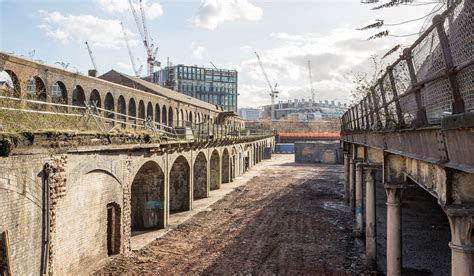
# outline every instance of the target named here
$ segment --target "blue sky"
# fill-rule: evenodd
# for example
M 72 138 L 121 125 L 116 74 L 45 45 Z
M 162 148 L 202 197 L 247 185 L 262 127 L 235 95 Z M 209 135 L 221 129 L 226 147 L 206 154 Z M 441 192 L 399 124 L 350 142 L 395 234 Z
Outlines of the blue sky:
M 378 18 L 394 23 L 424 16 L 433 9 L 436 5 L 421 5 L 372 11 L 368 5 L 361 4 L 358 0 L 259 1 L 255 0 L 191 0 L 186 1 L 147 0 L 146 4 L 149 34 L 159 46 L 158 59 L 165 63 L 168 56 L 173 63 L 196 64 L 210 67 L 211 60 L 219 67 L 234 68 L 239 71 L 239 106 L 257 106 L 269 103 L 268 89 L 253 52 L 258 51 L 272 80 L 277 82 L 281 91 L 280 100 L 310 98 L 307 65 L 307 60 L 311 60 L 317 100 L 346 100 L 353 85 L 349 76 L 357 72 L 372 72 L 372 63 L 369 58 L 373 54 L 382 55 L 399 42 L 407 46 L 416 36 L 401 38 L 391 37 L 370 41 L 364 39 L 382 29 L 362 32 L 355 29 Z M 133 75 L 127 50 L 122 38 L 119 22 L 123 22 L 131 39 L 133 55 L 143 64 L 147 58 L 126 0 L 46 0 L 42 1 L 0 0 L 0 51 L 27 56 L 34 49 L 33 59 L 39 59 L 52 66 L 58 61 L 70 63 L 69 70 L 85 72 L 92 66 L 83 41 L 88 40 L 92 47 L 100 72 L 105 72 L 113 68 Z M 392 34 L 407 34 L 416 33 L 424 23 L 424 19 L 390 28 Z M 429 0 L 414 0 L 420 4 Z

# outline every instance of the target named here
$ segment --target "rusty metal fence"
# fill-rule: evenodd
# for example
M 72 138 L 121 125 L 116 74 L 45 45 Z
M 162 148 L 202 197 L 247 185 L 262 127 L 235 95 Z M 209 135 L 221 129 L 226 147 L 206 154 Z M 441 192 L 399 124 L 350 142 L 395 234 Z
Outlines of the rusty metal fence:
M 383 130 L 391 130 L 407 128 L 417 128 L 440 124 L 442 118 L 446 116 L 468 112 L 474 112 L 474 5 L 472 0 L 457 0 L 448 9 L 441 14 L 433 17 L 433 24 L 425 30 L 413 44 L 404 50 L 402 56 L 386 69 L 383 75 L 371 88 L 370 92 L 359 102 L 351 107 L 342 117 L 342 133 L 348 133 L 358 131 Z

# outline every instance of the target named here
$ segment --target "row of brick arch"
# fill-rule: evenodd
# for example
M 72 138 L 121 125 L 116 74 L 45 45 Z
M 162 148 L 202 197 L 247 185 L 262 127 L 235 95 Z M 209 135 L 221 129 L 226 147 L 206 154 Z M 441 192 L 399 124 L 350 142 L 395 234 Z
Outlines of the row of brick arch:
M 171 167 L 169 174 L 169 212 L 172 213 L 190 210 L 192 200 L 208 197 L 208 189 L 211 191 L 220 189 L 222 183 L 223 184 L 232 182 L 237 172 L 231 169 L 236 169 L 233 157 L 243 154 L 245 150 L 240 147 L 235 154 L 232 149 L 225 148 L 221 153 L 216 149 L 207 157 L 203 152 L 199 152 L 191 165 L 184 156 L 178 156 Z M 143 164 L 135 175 L 131 189 L 132 193 L 131 204 L 131 231 L 139 231 L 165 228 L 165 222 L 164 204 L 165 198 L 165 175 L 163 170 L 158 163 L 150 160 Z M 256 156 L 249 161 L 252 166 L 262 161 L 264 143 L 253 144 L 249 150 L 249 156 Z M 191 179 L 193 182 L 193 191 L 190 191 L 191 187 Z M 193 175 L 191 175 L 191 166 L 193 166 Z M 148 208 L 155 206 L 156 208 Z
M 98 89 L 93 89 L 89 92 L 84 89 L 81 85 L 75 85 L 69 89 L 65 83 L 61 81 L 55 81 L 52 85 L 48 86 L 41 76 L 34 76 L 28 79 L 25 86 L 14 72 L 10 70 L 3 70 L 9 76 L 8 84 L 10 84 L 8 96 L 19 98 L 25 98 L 33 100 L 83 107 L 88 103 L 94 105 L 103 110 L 104 115 L 109 118 L 121 121 L 136 123 L 136 118 L 143 120 L 149 118 L 153 121 L 160 124 L 169 126 L 182 125 L 186 122 L 193 123 L 198 123 L 209 122 L 212 124 L 214 120 L 206 111 L 190 110 L 183 108 L 174 107 L 170 104 L 161 103 L 154 103 L 150 100 L 136 99 L 133 97 L 126 98 L 122 95 L 116 95 L 110 92 L 105 93 L 100 93 Z M 72 90 L 72 93 L 68 92 Z

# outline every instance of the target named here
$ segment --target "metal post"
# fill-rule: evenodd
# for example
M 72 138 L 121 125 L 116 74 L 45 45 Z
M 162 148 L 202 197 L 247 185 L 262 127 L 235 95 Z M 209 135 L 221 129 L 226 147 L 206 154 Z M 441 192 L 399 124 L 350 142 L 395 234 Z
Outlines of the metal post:
M 366 242 L 366 253 L 367 269 L 370 271 L 376 271 L 377 269 L 376 232 L 376 202 L 375 175 L 375 171 L 372 167 L 367 167 L 366 174 L 366 226 L 365 230 Z
M 415 90 L 414 94 L 417 108 L 417 113 L 415 119 L 415 126 L 418 127 L 426 126 L 428 123 L 425 109 L 422 105 L 421 96 L 421 88 L 419 87 L 415 87 L 417 82 L 416 72 L 415 71 L 413 63 L 411 49 L 407 48 L 403 50 L 403 56 L 407 64 L 410 76 L 412 86 Z
M 374 86 L 373 88 L 372 86 L 371 93 L 373 100 L 374 106 L 374 110 L 376 119 L 376 123 L 375 124 L 377 129 L 381 124 L 381 121 L 379 111 L 379 104 L 377 96 L 375 92 Z
M 371 124 L 370 124 L 369 128 L 370 130 L 373 124 L 374 126 L 374 111 L 373 107 L 372 98 L 370 94 L 368 94 L 367 98 L 369 109 L 369 115 Z
M 445 63 L 451 88 L 451 93 L 453 98 L 452 109 L 453 114 L 465 113 L 465 108 L 464 101 L 461 95 L 458 82 L 456 78 L 456 72 L 453 70 L 455 66 L 454 65 L 452 54 L 449 46 L 449 42 L 443 25 L 445 18 L 440 15 L 435 15 L 433 18 L 433 23 L 436 27 Z
M 379 87 L 381 95 L 385 118 L 385 128 L 387 128 L 388 127 L 389 121 L 390 116 L 387 104 L 385 91 L 383 83 L 383 79 L 382 78 L 378 80 Z
M 387 70 L 389 77 L 394 100 L 395 102 L 397 117 L 399 126 L 403 126 L 404 124 L 404 119 L 402 113 L 399 99 L 396 85 L 394 76 L 393 75 L 393 68 L 394 67 L 391 66 L 387 67 Z
M 363 101 L 364 105 L 365 115 L 366 126 L 365 127 L 366 130 L 370 128 L 369 114 L 370 112 L 368 106 L 368 97 L 364 97 Z
M 363 224 L 364 226 L 363 217 L 363 193 L 362 189 L 363 175 L 363 169 L 364 163 L 358 163 L 356 166 L 356 173 L 355 194 L 355 204 L 356 226 L 356 237 L 361 237 L 363 232 Z

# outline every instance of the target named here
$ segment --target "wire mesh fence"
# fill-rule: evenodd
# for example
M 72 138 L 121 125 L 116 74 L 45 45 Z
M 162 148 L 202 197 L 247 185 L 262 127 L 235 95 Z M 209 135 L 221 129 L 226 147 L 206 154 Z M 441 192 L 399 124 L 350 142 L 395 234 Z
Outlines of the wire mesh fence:
M 405 49 L 402 56 L 392 64 L 372 88 L 370 93 L 357 104 L 351 107 L 342 117 L 342 123 L 343 132 L 370 130 L 390 130 L 402 128 L 416 128 L 439 124 L 444 116 L 474 111 L 474 17 L 473 0 L 457 0 L 441 14 L 433 17 L 433 23 L 423 31 L 413 45 Z

